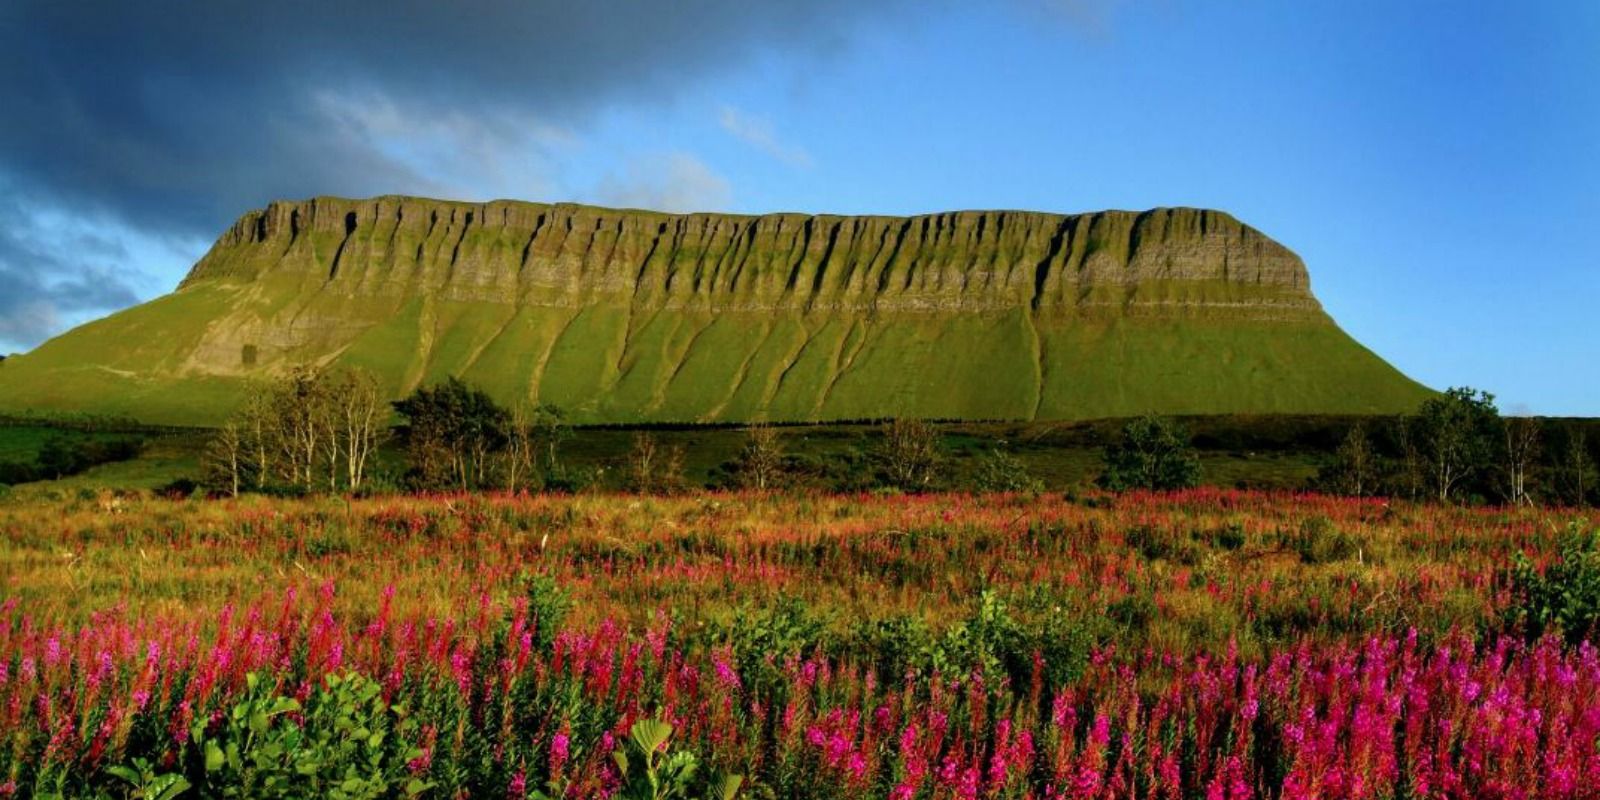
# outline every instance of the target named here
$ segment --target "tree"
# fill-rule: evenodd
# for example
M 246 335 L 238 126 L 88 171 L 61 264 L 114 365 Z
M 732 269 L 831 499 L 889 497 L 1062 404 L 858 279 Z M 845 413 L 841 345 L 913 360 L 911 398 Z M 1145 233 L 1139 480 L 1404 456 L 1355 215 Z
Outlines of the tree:
M 641 493 L 668 493 L 681 490 L 685 483 L 683 472 L 684 464 L 684 452 L 681 446 L 662 446 L 654 435 L 648 432 L 635 433 L 632 448 L 628 456 L 628 488 Z
M 77 473 L 83 470 L 86 466 L 83 450 L 64 437 L 52 436 L 43 443 L 36 457 L 36 461 L 40 472 L 57 480 Z
M 931 488 L 938 475 L 941 457 L 938 433 L 930 423 L 915 419 L 893 419 L 883 427 L 883 437 L 873 456 L 881 468 L 887 484 L 905 491 L 925 491 Z
M 998 445 L 980 460 L 975 477 L 975 484 L 979 490 L 987 492 L 1036 492 L 1042 490 L 1042 482 L 1030 474 L 1024 464 L 1016 457 Z
M 287 468 L 288 483 L 310 490 L 314 488 L 318 466 L 324 455 L 327 437 L 331 435 L 328 409 L 332 394 L 322 373 L 312 368 L 302 367 L 291 372 L 274 387 L 271 411 L 282 462 Z
M 525 405 L 519 404 L 512 409 L 506 445 L 502 454 L 502 472 L 506 489 L 514 493 L 524 488 L 524 483 L 531 483 L 539 453 L 539 444 L 535 436 L 530 413 Z
M 1359 422 L 1352 426 L 1335 452 L 1335 461 L 1324 474 L 1324 484 L 1336 492 L 1357 497 L 1364 497 L 1376 490 L 1377 458 L 1364 426 Z
M 454 485 L 462 490 L 490 485 L 496 456 L 506 446 L 511 419 L 508 411 L 495 403 L 487 393 L 451 376 L 444 382 L 431 387 L 420 387 L 404 399 L 393 403 L 393 408 L 407 420 L 402 439 L 415 477 L 421 485 L 435 487 Z
M 357 490 L 365 483 L 367 464 L 386 432 L 386 407 L 376 377 L 358 370 L 327 371 L 302 368 L 250 392 L 247 399 L 212 439 L 205 456 L 209 485 L 236 494 L 247 486 L 260 489 L 276 486 L 293 486 L 305 490 Z
M 1555 487 L 1564 503 L 1574 506 L 1582 506 L 1587 504 L 1589 496 L 1600 483 L 1600 476 L 1597 472 L 1595 462 L 1590 452 L 1588 438 L 1584 429 L 1575 423 L 1567 427 L 1564 446 L 1560 449 L 1555 472 Z
M 1466 387 L 1450 388 L 1444 395 L 1426 400 L 1419 410 L 1415 424 L 1417 446 L 1432 495 L 1442 503 L 1455 498 L 1467 479 L 1486 469 L 1491 462 L 1501 423 L 1493 395 Z
M 1108 446 L 1104 452 L 1105 469 L 1100 479 L 1103 486 L 1116 491 L 1138 488 L 1153 490 L 1168 490 L 1192 487 L 1198 483 L 1201 471 L 1198 457 L 1189 445 L 1187 430 L 1179 423 L 1153 415 L 1127 422 L 1118 441 Z
M 230 419 L 221 426 L 208 444 L 202 458 L 202 465 L 209 485 L 225 487 L 232 497 L 238 497 L 247 479 L 247 462 L 249 447 L 241 422 L 236 419 Z
M 501 457 L 503 478 L 507 489 L 514 492 L 526 487 L 538 488 L 547 484 L 559 471 L 556 447 L 570 434 L 563 423 L 564 415 L 559 407 L 547 403 L 531 407 L 519 404 L 512 409 L 505 447 Z
M 1505 483 L 1503 491 L 1507 501 L 1514 505 L 1531 505 L 1533 501 L 1530 491 L 1531 473 L 1538 458 L 1541 446 L 1541 424 L 1537 419 L 1530 416 L 1519 415 L 1506 418 L 1502 426 L 1502 468 Z
M 757 423 L 747 428 L 745 442 L 735 462 L 734 474 L 740 486 L 762 492 L 776 487 L 783 478 L 783 467 L 784 451 L 777 431 L 770 426 Z

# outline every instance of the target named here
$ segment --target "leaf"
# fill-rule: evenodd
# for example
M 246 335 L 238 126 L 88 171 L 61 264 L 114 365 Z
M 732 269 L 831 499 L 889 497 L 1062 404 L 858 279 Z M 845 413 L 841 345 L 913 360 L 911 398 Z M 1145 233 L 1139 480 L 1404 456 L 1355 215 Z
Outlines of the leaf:
M 630 738 L 635 746 L 644 754 L 648 755 L 656 752 L 663 746 L 673 733 L 673 728 L 670 724 L 660 720 L 650 719 L 636 721 L 630 730 Z
M 225 760 L 224 754 L 215 741 L 209 740 L 205 742 L 204 754 L 205 752 L 204 760 L 205 768 L 208 773 L 218 771 L 223 767 Z
M 183 777 L 178 775 L 164 775 L 156 779 L 153 783 L 153 787 L 160 786 L 152 795 L 147 788 L 146 797 L 155 800 L 171 800 L 191 788 L 191 784 Z
M 715 800 L 734 800 L 743 782 L 743 775 L 721 774 L 713 780 L 712 791 Z
M 135 786 L 141 785 L 142 777 L 139 772 L 129 767 L 123 766 L 112 766 L 105 769 L 108 773 L 126 782 Z

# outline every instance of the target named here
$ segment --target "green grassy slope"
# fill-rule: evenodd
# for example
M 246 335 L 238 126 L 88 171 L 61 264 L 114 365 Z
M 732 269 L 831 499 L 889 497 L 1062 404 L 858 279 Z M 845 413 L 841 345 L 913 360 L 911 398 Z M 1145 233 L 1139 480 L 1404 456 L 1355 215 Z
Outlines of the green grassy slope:
M 461 375 L 507 402 L 544 401 L 567 408 L 576 422 L 824 421 L 902 416 L 975 420 L 1074 420 L 1141 414 L 1386 413 L 1411 409 L 1429 393 L 1350 338 L 1321 311 L 1294 254 L 1223 214 L 1183 209 L 1063 217 L 1019 212 L 966 212 L 917 218 L 673 215 L 518 203 L 464 204 L 399 198 L 353 201 L 321 198 L 251 213 L 229 232 L 175 293 L 81 327 L 0 364 L 0 411 L 83 411 L 178 425 L 211 424 L 225 417 L 256 381 L 296 364 L 341 364 L 373 370 L 395 396 L 448 375 Z

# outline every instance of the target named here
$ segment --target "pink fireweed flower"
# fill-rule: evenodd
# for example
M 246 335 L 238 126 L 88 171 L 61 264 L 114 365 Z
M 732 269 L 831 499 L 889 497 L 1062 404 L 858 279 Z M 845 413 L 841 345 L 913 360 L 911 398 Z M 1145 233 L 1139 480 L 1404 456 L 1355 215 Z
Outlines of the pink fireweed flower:
M 549 772 L 553 780 L 559 778 L 570 754 L 570 736 L 564 729 L 555 734 L 551 741 L 549 756 Z

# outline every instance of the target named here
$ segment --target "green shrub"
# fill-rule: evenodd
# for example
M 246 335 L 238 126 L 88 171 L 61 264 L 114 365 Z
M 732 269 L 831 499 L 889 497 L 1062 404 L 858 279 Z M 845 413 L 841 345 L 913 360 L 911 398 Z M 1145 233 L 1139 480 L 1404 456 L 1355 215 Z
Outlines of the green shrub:
M 1542 574 L 1523 554 L 1518 553 L 1512 570 L 1513 588 L 1516 603 L 1510 611 L 1514 622 L 1520 622 L 1530 636 L 1537 636 L 1549 630 L 1558 630 L 1574 643 L 1592 635 L 1600 624 L 1600 531 L 1584 535 L 1575 526 L 1561 545 L 1559 560 L 1548 565 Z
M 746 606 L 736 613 L 734 620 L 725 632 L 726 641 L 731 646 L 741 674 L 751 677 L 758 685 L 768 686 L 780 684 L 780 666 L 788 656 L 806 657 L 828 644 L 827 625 L 822 618 L 812 613 L 804 601 L 791 597 L 784 597 L 769 606 L 753 608 Z
M 252 673 L 245 695 L 224 718 L 220 730 L 208 731 L 207 720 L 198 721 L 190 731 L 191 743 L 197 748 L 200 764 L 191 766 L 188 777 L 204 796 L 264 798 L 325 797 L 337 800 L 417 795 L 429 789 L 429 784 L 408 774 L 407 763 L 423 754 L 408 743 L 416 733 L 416 724 L 402 707 L 388 705 L 382 698 L 380 685 L 359 675 L 328 676 L 320 689 L 312 693 L 304 706 L 290 697 L 279 696 L 270 685 Z
M 1103 456 L 1105 467 L 1100 480 L 1102 487 L 1115 491 L 1134 489 L 1165 490 L 1188 488 L 1198 484 L 1201 472 L 1200 461 L 1189 443 L 1188 431 L 1179 423 L 1152 415 L 1126 423 L 1118 441 L 1106 447 Z
M 1235 551 L 1241 549 L 1247 541 L 1247 536 L 1242 524 L 1238 522 L 1232 522 L 1211 532 L 1209 538 L 1213 546 L 1229 551 Z
M 1008 492 L 1025 493 L 1042 491 L 1043 486 L 1042 482 L 1030 474 L 1023 463 L 1013 455 L 999 448 L 995 448 L 979 460 L 974 480 L 977 490 L 988 492 Z
M 542 574 L 523 577 L 524 593 L 528 601 L 528 614 L 534 630 L 534 644 L 542 652 L 548 652 L 553 646 L 556 635 L 573 606 L 572 598 L 551 576 Z
M 1165 560 L 1190 566 L 1200 563 L 1203 553 L 1201 549 L 1187 533 L 1148 525 L 1135 525 L 1124 536 L 1129 547 L 1137 551 L 1147 560 Z
M 1292 538 L 1290 544 L 1304 564 L 1325 564 L 1349 559 L 1359 553 L 1359 546 L 1355 539 L 1337 528 L 1331 520 L 1323 516 L 1314 516 L 1304 521 L 1298 531 Z
M 742 783 L 742 776 L 714 774 L 705 779 L 700 779 L 700 759 L 692 751 L 668 749 L 674 726 L 661 720 L 645 719 L 634 722 L 624 746 L 611 753 L 623 785 L 616 796 L 626 800 L 687 800 L 691 798 L 705 798 L 709 800 L 734 800 Z

